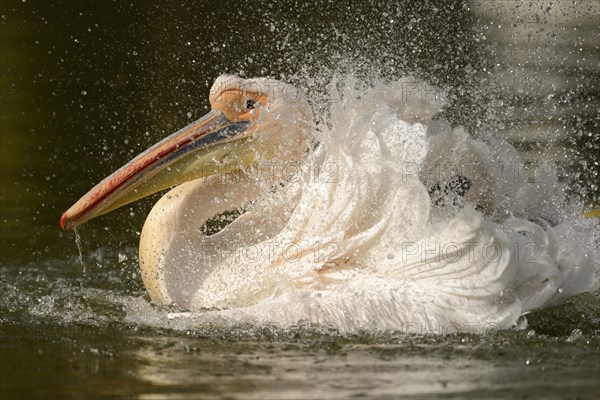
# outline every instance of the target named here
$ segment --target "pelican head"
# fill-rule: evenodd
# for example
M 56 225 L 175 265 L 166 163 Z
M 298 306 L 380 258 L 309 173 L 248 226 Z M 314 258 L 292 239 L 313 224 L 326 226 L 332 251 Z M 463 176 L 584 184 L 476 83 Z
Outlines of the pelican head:
M 245 80 L 235 76 L 225 75 L 219 77 L 212 86 L 210 96 L 211 111 L 201 118 L 164 139 L 136 157 L 94 187 L 62 215 L 60 222 L 62 228 L 68 230 L 76 228 L 89 220 L 159 191 L 193 180 L 234 172 L 265 161 L 270 162 L 297 160 L 303 157 L 310 145 L 312 117 L 308 103 L 295 87 L 275 80 L 263 78 Z

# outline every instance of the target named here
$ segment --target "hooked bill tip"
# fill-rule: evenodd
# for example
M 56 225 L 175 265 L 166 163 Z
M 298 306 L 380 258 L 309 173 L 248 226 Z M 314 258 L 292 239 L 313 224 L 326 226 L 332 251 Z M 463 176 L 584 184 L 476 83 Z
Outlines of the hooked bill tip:
M 70 222 L 67 217 L 67 212 L 63 213 L 60 219 L 60 227 L 64 230 L 68 230 L 68 223 Z

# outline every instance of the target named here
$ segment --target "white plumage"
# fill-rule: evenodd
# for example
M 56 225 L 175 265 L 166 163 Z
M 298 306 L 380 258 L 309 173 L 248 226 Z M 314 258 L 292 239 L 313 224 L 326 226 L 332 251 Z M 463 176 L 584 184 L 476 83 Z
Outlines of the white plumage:
M 564 191 L 548 166 L 532 184 L 515 149 L 504 141 L 475 141 L 461 128 L 452 129 L 444 120 L 431 120 L 444 103 L 406 95 L 409 79 L 363 92 L 348 92 L 333 110 L 329 129 L 313 133 L 319 144 L 305 156 L 282 157 L 230 174 L 187 182 L 170 191 L 155 205 L 144 227 L 140 248 L 142 272 L 156 303 L 173 303 L 193 313 L 193 318 L 223 318 L 286 326 L 303 320 L 332 325 L 343 331 L 367 328 L 430 332 L 479 331 L 511 327 L 522 314 L 590 289 L 596 264 L 585 243 L 574 243 L 573 222 L 563 217 Z M 237 77 L 221 77 L 214 85 L 243 84 L 254 89 L 269 88 L 273 100 L 263 121 L 264 130 L 277 125 L 277 131 L 264 136 L 288 135 L 290 148 L 301 142 L 295 130 L 315 127 L 297 115 L 310 115 L 306 101 L 286 102 L 278 97 L 292 88 L 279 82 L 264 79 L 244 81 Z M 202 228 L 214 215 L 242 208 L 244 213 L 216 234 L 207 237 Z M 575 224 L 585 230 L 583 218 Z M 288 120 L 290 106 L 295 114 Z

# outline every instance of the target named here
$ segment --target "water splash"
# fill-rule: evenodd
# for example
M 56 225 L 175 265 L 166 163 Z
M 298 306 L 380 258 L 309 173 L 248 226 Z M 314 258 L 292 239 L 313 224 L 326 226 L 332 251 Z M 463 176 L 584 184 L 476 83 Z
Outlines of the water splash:
M 82 285 L 83 281 L 87 274 L 87 266 L 84 260 L 83 254 L 83 250 L 81 236 L 76 228 L 74 229 L 75 241 L 76 245 L 78 249 L 78 259 L 83 268 L 82 271 L 82 276 L 83 274 L 82 280 L 79 285 Z

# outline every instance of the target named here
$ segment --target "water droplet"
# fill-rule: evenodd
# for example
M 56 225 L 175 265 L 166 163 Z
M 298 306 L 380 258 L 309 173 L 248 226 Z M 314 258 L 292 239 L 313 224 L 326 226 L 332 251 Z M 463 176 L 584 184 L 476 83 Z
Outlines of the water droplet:
M 574 342 L 578 341 L 583 338 L 583 332 L 579 329 L 574 329 L 566 340 L 568 342 Z
M 83 268 L 83 275 L 85 278 L 86 272 L 86 265 L 84 261 L 83 256 L 82 245 L 81 238 L 76 228 L 74 230 L 75 237 L 75 241 L 78 249 L 79 257 L 79 261 Z

